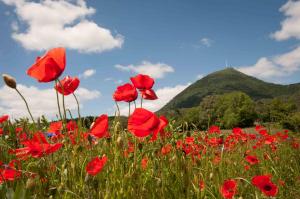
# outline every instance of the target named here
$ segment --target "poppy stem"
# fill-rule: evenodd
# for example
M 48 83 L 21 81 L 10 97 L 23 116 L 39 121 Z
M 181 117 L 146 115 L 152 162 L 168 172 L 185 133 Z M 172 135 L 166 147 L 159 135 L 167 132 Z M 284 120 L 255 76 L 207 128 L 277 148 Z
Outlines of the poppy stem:
M 70 109 L 67 109 L 67 111 L 69 114 L 72 120 L 73 120 L 73 117 L 71 112 Z
M 135 108 L 136 110 L 136 101 L 134 101 Z
M 81 119 L 80 110 L 79 102 L 75 94 L 73 93 L 72 93 L 76 101 L 77 105 L 78 115 L 80 123 L 81 123 Z
M 118 112 L 118 117 L 120 117 L 120 109 L 118 104 L 116 100 L 115 102 Z
M 32 121 L 34 125 L 35 126 L 36 126 L 35 122 L 30 110 L 27 102 L 25 98 L 24 97 L 16 87 L 15 89 L 17 92 L 21 97 L 25 103 L 27 109 Z
M 141 107 L 142 109 L 143 102 L 143 98 L 141 96 Z
M 58 107 L 60 118 L 61 121 L 63 121 L 62 115 L 61 112 L 59 98 L 58 92 L 55 88 L 56 91 L 56 95 Z M 57 80 L 55 80 L 55 84 L 57 84 Z
M 66 114 L 65 102 L 65 98 L 63 94 L 62 97 L 62 101 L 63 105 L 64 117 L 65 123 L 67 119 Z
M 134 167 L 136 170 L 137 164 L 136 166 L 137 158 L 137 139 L 135 136 L 134 141 Z
M 58 82 L 62 90 L 62 99 L 63 109 L 64 113 L 63 111 L 64 117 L 64 118 L 65 123 L 67 119 L 66 115 L 65 100 L 64 95 L 65 97 L 64 92 L 64 88 L 59 79 L 57 79 Z

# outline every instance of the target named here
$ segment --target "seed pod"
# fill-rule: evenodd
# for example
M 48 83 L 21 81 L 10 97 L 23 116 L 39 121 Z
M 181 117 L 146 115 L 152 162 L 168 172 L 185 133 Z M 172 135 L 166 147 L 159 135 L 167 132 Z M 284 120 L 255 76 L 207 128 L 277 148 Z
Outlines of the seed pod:
M 2 76 L 4 81 L 7 86 L 11 88 L 16 89 L 17 84 L 15 79 L 11 76 L 7 74 L 3 74 Z

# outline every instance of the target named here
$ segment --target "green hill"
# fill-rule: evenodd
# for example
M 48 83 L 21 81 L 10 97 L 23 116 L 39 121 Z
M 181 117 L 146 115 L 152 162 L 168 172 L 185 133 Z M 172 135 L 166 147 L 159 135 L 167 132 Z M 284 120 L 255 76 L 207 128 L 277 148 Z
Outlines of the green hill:
M 247 75 L 238 71 L 233 68 L 226 68 L 226 69 L 212 73 L 197 81 L 188 87 L 183 91 L 176 96 L 162 108 L 159 112 L 164 113 L 172 110 L 184 108 L 189 108 L 193 107 L 198 106 L 203 98 L 209 95 L 212 95 L 228 93 L 235 91 L 240 91 L 245 93 L 250 96 L 253 100 L 270 99 L 275 97 L 296 96 L 300 96 L 300 83 L 287 85 L 284 85 L 269 83 Z

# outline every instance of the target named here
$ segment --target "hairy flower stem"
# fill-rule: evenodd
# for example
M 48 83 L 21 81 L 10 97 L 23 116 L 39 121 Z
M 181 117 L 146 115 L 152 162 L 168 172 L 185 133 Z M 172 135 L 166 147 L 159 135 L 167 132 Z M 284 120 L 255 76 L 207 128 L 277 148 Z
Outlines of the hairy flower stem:
M 65 110 L 69 113 L 71 119 L 73 120 L 73 117 L 71 112 L 70 109 Z
M 63 121 L 63 120 L 61 112 L 59 98 L 58 92 L 55 88 L 56 92 L 56 95 L 58 108 L 59 114 L 61 121 Z M 57 80 L 55 80 L 55 84 L 57 84 Z
M 29 114 L 34 125 L 35 126 L 36 125 L 33 117 L 30 110 L 27 102 L 25 98 L 24 97 L 16 87 L 15 89 L 17 92 L 21 97 L 25 103 L 27 110 Z
M 143 98 L 141 96 L 141 107 L 142 109 L 143 102 Z
M 134 167 L 136 170 L 137 166 L 137 139 L 135 136 L 134 143 Z
M 63 107 L 64 115 L 65 123 L 67 119 L 66 115 L 65 100 L 65 96 L 66 95 L 62 94 L 62 101 Z M 59 84 L 62 89 L 62 93 L 64 93 L 64 88 L 59 79 L 57 79 L 57 80 Z
M 78 112 L 79 124 L 81 128 L 81 121 L 80 108 L 78 99 L 74 93 L 72 93 L 76 101 L 77 105 L 77 110 Z
M 54 90 L 56 90 L 56 94 L 58 107 L 60 118 L 62 122 L 63 126 L 63 132 L 67 131 L 66 130 L 66 112 L 64 104 L 64 94 L 63 97 L 63 105 L 64 113 L 64 117 L 62 117 L 61 109 L 60 106 L 59 97 L 57 89 Z M 63 88 L 59 80 L 57 78 L 55 81 L 55 86 L 58 82 L 62 88 L 62 92 L 63 90 Z
M 118 117 L 120 117 L 120 109 L 118 104 L 115 100 L 115 102 L 118 112 Z

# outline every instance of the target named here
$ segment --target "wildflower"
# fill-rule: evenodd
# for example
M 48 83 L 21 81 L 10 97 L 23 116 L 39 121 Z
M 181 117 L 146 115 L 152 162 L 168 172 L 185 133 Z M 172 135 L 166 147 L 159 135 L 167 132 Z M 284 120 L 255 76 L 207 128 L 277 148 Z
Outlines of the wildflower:
M 91 160 L 87 165 L 86 168 L 86 172 L 90 175 L 94 176 L 96 175 L 102 170 L 106 163 L 108 159 L 104 154 L 102 158 L 96 157 Z
M 148 159 L 149 158 L 145 157 L 141 160 L 141 165 L 144 170 L 147 168 L 148 163 Z
M 200 191 L 203 191 L 205 187 L 205 184 L 203 180 L 200 180 L 199 185 Z
M 163 146 L 161 150 L 162 155 L 166 155 L 171 152 L 172 148 L 172 145 L 170 144 L 166 144 L 168 145 Z
M 62 143 L 50 144 L 48 142 L 45 137 L 43 133 L 38 132 L 37 134 L 36 132 L 31 140 L 27 140 L 21 143 L 26 147 L 22 148 L 19 148 L 13 151 L 13 153 L 15 153 L 17 157 L 23 159 L 27 159 L 30 155 L 34 158 L 39 158 L 45 155 L 50 154 L 55 152 L 61 148 L 63 144 Z
M 71 94 L 78 88 L 80 81 L 77 77 L 73 77 L 67 76 L 59 82 L 56 83 L 55 88 L 58 92 L 64 95 L 68 95 Z
M 168 125 L 168 121 L 166 117 L 162 116 L 160 116 L 159 119 L 159 125 L 158 127 L 154 132 L 152 136 L 151 141 L 153 141 L 157 140 L 157 136 L 159 132 L 160 134 L 161 135 L 159 136 L 164 137 L 164 130 L 167 125 Z
M 8 120 L 9 116 L 8 115 L 4 115 L 0 117 L 0 124 Z
M 151 89 L 153 87 L 154 83 L 154 79 L 147 75 L 139 74 L 137 76 L 129 78 L 131 79 L 131 81 L 136 88 L 140 90 Z
M 156 131 L 159 126 L 160 122 L 158 117 L 153 113 L 145 109 L 141 108 L 136 108 L 132 115 L 129 117 L 128 122 L 128 130 L 133 134 L 138 137 L 145 137 Z
M 7 165 L 2 165 L 4 164 L 0 162 L 0 166 L 4 166 L 4 169 L 0 168 L 0 184 L 4 182 L 5 181 L 13 181 L 18 178 L 20 178 L 22 173 L 18 170 L 16 169 L 16 165 L 19 166 L 19 170 L 20 169 L 20 165 L 18 161 L 17 160 L 13 160 Z
M 252 178 L 252 184 L 262 191 L 266 196 L 276 196 L 278 192 L 278 187 L 273 183 L 272 182 L 270 178 L 272 177 L 268 175 L 262 175 L 260 176 L 256 176 Z
M 208 131 L 210 135 L 211 134 L 215 133 L 220 134 L 221 133 L 220 128 L 217 126 L 211 126 Z
M 141 90 L 142 99 L 143 98 L 149 100 L 154 100 L 158 99 L 158 98 L 156 94 L 153 89 L 148 89 L 144 90 Z
M 109 137 L 108 126 L 108 116 L 106 114 L 102 114 L 104 115 L 99 116 L 96 120 L 92 126 L 90 130 L 90 134 L 98 138 Z
M 54 48 L 50 50 L 47 53 L 41 57 L 37 57 L 36 62 L 27 70 L 27 74 L 32 77 L 36 79 L 40 82 L 48 82 L 52 81 L 56 79 L 61 75 L 65 68 L 66 62 L 65 49 L 63 48 Z
M 138 94 L 135 87 L 131 84 L 127 83 L 125 84 L 117 87 L 117 88 L 113 95 L 113 99 L 116 101 L 120 101 L 131 102 L 136 100 L 138 96 Z
M 259 161 L 256 156 L 247 155 L 245 158 L 245 159 L 250 165 L 254 165 L 259 163 Z
M 223 198 L 230 199 L 236 194 L 237 190 L 237 182 L 235 180 L 229 179 L 230 180 L 225 180 L 223 184 L 220 189 L 220 192 L 223 197 Z

